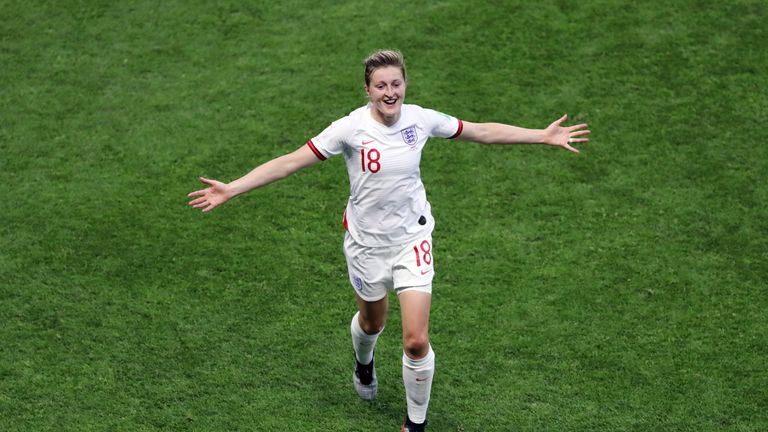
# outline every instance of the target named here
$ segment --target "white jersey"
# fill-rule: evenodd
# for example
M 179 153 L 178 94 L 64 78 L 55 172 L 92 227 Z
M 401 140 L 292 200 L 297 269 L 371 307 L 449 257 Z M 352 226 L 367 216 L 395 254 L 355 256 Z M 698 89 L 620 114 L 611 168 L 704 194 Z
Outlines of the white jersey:
M 434 222 L 421 178 L 419 165 L 422 151 L 429 137 L 454 138 L 461 133 L 463 125 L 457 118 L 415 105 L 402 104 L 399 121 L 391 126 L 386 126 L 373 119 L 370 105 L 356 109 L 347 116 L 334 122 L 317 136 L 306 143 L 321 160 L 340 153 L 344 154 L 350 182 L 350 196 L 344 216 L 344 225 L 355 241 L 361 245 L 374 247 L 400 245 L 432 231 Z

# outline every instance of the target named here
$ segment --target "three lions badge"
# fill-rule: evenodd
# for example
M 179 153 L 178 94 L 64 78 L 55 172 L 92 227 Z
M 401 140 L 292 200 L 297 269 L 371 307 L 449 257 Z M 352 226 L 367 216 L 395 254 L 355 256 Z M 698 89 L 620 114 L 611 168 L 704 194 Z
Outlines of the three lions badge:
M 401 134 L 403 139 L 405 143 L 412 146 L 417 143 L 418 138 L 415 126 L 413 126 L 408 128 L 401 130 Z

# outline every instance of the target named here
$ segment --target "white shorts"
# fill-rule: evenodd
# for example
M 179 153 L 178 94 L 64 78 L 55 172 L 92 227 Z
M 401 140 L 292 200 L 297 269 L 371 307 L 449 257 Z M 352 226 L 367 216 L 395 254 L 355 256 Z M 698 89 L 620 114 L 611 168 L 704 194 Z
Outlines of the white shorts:
M 347 231 L 344 242 L 344 252 L 348 267 L 350 282 L 360 297 L 364 300 L 370 302 L 376 301 L 385 297 L 389 291 L 394 291 L 399 294 L 404 291 L 415 290 L 431 293 L 434 274 L 434 263 L 431 234 L 405 245 L 385 247 L 369 247 L 358 244 Z

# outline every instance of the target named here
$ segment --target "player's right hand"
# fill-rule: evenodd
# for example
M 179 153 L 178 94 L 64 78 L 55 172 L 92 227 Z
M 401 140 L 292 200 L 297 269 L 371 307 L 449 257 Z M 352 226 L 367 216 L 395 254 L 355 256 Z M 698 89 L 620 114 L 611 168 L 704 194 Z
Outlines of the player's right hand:
M 208 186 L 207 188 L 195 191 L 188 194 L 188 197 L 192 198 L 197 197 L 188 203 L 192 208 L 201 208 L 203 212 L 208 212 L 229 200 L 233 196 L 230 192 L 227 184 L 214 180 L 200 177 L 200 181 Z

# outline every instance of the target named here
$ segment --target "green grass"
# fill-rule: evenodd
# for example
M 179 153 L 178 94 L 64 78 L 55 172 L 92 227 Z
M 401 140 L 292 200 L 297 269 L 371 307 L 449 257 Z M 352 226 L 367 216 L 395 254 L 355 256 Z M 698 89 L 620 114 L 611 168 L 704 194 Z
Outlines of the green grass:
M 204 215 L 186 208 L 186 196 L 201 174 L 229 182 L 264 161 L 297 148 L 332 121 L 364 103 L 361 60 L 375 48 L 397 47 L 405 53 L 409 69 L 409 101 L 474 121 L 498 121 L 539 128 L 565 113 L 589 124 L 594 136 L 579 156 L 541 146 L 505 148 L 434 140 L 423 154 L 422 173 L 438 224 L 434 236 L 437 267 L 431 327 L 438 365 L 429 414 L 432 431 L 762 431 L 768 429 L 766 282 L 768 278 L 768 153 L 762 128 L 768 116 L 767 4 L 762 1 L 548 1 L 332 2 L 279 2 L 0 2 L 0 204 L 0 415 L 3 431 L 278 431 L 396 431 L 404 413 L 398 309 L 396 303 L 377 350 L 381 397 L 371 405 L 358 400 L 351 387 L 349 321 L 355 309 L 341 250 L 340 216 L 349 191 L 343 161 L 338 157 Z

